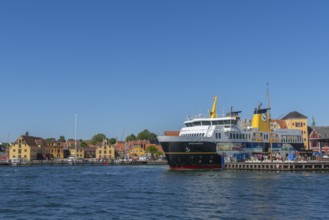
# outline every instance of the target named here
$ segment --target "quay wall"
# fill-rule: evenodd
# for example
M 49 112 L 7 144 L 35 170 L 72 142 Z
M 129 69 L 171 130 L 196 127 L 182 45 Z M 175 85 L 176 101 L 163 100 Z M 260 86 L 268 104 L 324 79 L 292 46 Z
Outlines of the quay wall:
M 169 164 L 165 161 L 123 161 L 118 163 L 110 162 L 103 162 L 90 160 L 89 162 L 88 160 L 82 161 L 69 162 L 66 160 L 33 160 L 33 161 L 22 163 L 2 162 L 1 161 L 0 166 L 94 166 L 111 165 L 115 166 L 116 165 L 166 165 Z

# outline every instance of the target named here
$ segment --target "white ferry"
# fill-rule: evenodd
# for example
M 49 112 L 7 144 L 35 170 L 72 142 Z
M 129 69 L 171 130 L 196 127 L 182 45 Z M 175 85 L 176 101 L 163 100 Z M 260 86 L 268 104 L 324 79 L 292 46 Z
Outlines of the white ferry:
M 212 110 L 209 113 L 209 117 L 193 117 L 184 122 L 185 126 L 180 131 L 179 136 L 158 136 L 158 139 L 165 153 L 171 169 L 220 169 L 223 163 L 223 157 L 228 155 L 233 156 L 243 154 L 247 156 L 257 152 L 261 153 L 273 151 L 278 151 L 283 147 L 292 147 L 297 150 L 302 149 L 304 146 L 301 130 L 283 129 L 277 129 L 271 130 L 269 108 L 261 109 L 259 105 L 255 110 L 252 121 L 251 127 L 243 126 L 239 116 L 239 112 L 230 112 L 224 117 L 217 117 L 216 111 L 217 97 L 215 97 Z

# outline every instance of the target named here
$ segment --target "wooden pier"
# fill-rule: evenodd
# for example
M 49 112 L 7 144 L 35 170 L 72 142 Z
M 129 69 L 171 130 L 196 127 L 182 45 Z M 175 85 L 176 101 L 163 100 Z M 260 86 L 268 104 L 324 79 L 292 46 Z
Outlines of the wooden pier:
M 230 170 L 248 170 L 269 171 L 329 171 L 329 161 L 301 161 L 299 162 L 229 162 L 225 163 L 225 169 Z

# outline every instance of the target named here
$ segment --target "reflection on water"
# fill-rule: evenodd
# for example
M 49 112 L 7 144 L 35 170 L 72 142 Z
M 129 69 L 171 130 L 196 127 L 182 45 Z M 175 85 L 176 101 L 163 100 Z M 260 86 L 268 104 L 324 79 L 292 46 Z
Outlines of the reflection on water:
M 167 166 L 100 166 L 93 167 L 0 167 L 0 188 L 1 192 L 0 209 L 0 219 L 8 219 L 47 218 L 88 219 L 197 219 L 303 219 L 316 218 L 323 219 L 327 217 L 327 207 L 326 202 L 329 198 L 327 187 L 329 172 L 263 172 L 241 171 L 170 171 Z

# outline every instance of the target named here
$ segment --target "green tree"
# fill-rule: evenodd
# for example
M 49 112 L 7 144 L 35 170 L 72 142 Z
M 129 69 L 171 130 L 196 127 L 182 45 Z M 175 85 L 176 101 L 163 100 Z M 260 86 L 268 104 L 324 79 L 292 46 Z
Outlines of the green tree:
M 146 129 L 145 129 L 137 135 L 138 140 L 149 140 L 149 136 L 150 132 Z
M 153 160 L 154 158 L 155 160 L 155 155 L 157 154 L 158 150 L 156 147 L 157 146 L 151 145 L 146 149 L 146 153 L 150 153 Z
M 126 137 L 126 141 L 132 141 L 137 140 L 137 137 L 133 134 L 130 135 Z
M 111 138 L 108 140 L 111 145 L 115 144 L 116 142 L 116 138 Z
M 25 136 L 29 136 L 29 132 L 27 130 L 25 133 Z
M 60 142 L 65 142 L 66 140 L 64 136 L 60 136 L 58 140 Z
M 157 135 L 153 133 L 150 133 L 149 136 L 149 141 L 152 143 L 159 143 L 157 137 Z
M 163 152 L 159 151 L 158 152 L 157 150 L 156 155 L 158 159 L 159 157 L 164 155 Z
M 140 140 L 148 140 L 152 143 L 156 143 L 158 142 L 156 134 L 155 134 L 151 132 L 147 129 L 145 129 L 137 135 L 137 139 Z
M 83 140 L 80 144 L 81 147 L 89 147 L 87 143 L 84 141 Z
M 95 135 L 94 135 L 91 140 L 91 143 L 95 145 L 99 142 L 101 142 L 106 139 L 106 136 L 104 134 L 100 133 Z

